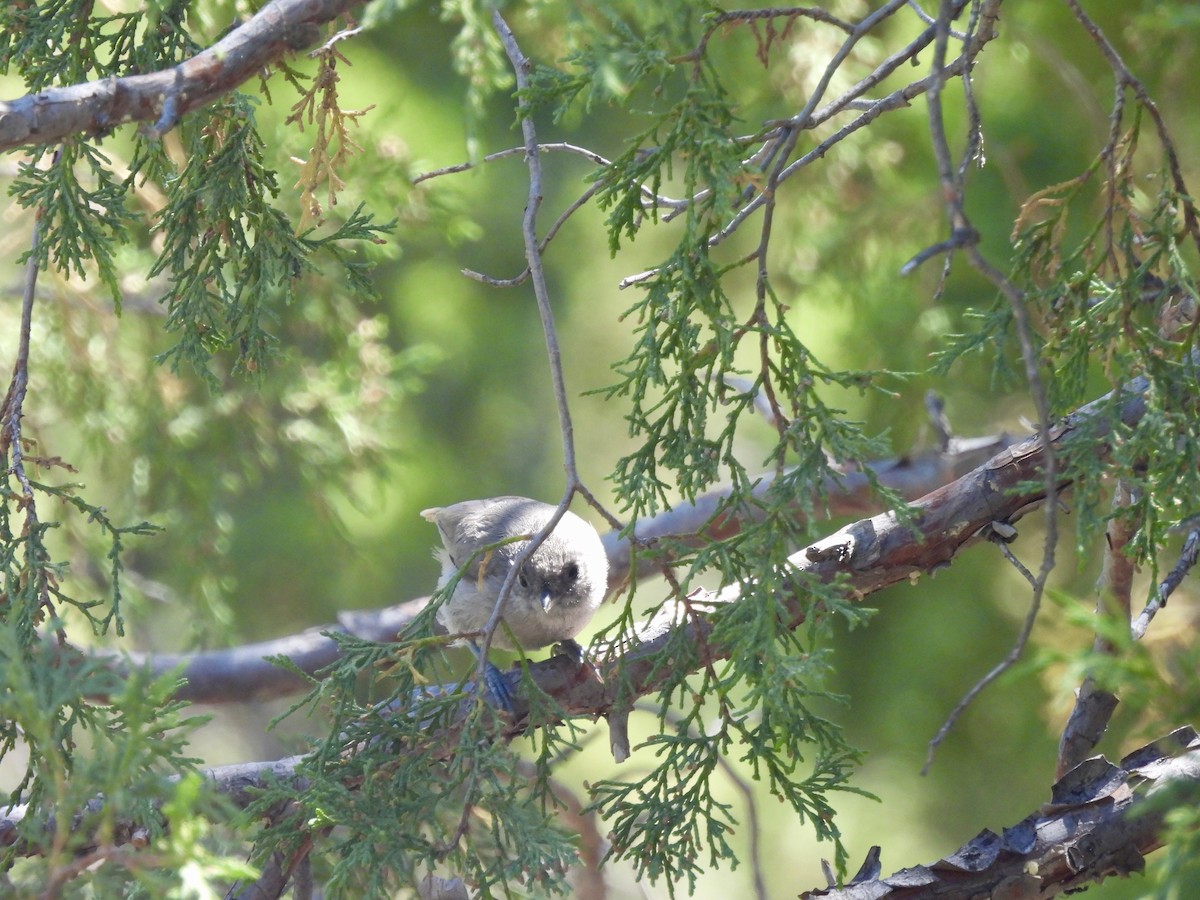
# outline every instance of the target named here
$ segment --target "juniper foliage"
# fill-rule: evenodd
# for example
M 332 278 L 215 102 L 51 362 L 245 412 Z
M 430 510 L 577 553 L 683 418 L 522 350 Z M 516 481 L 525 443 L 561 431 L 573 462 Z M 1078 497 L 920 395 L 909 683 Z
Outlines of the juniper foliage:
M 844 699 L 831 687 L 832 634 L 871 615 L 841 583 L 801 578 L 788 558 L 827 527 L 827 489 L 846 469 L 893 453 L 889 434 L 869 431 L 849 408 L 890 401 L 917 379 L 986 373 L 996 388 L 1022 385 L 1057 418 L 1109 390 L 1114 416 L 1134 379 L 1145 379 L 1147 412 L 1103 441 L 1081 429 L 1056 462 L 1073 491 L 1077 546 L 1085 557 L 1114 515 L 1139 523 L 1130 554 L 1155 574 L 1173 533 L 1189 526 L 1200 491 L 1194 263 L 1200 232 L 1173 147 L 1149 99 L 1122 80 L 1107 137 L 1089 167 L 1031 195 L 1017 211 L 1003 269 L 924 372 L 822 358 L 805 289 L 821 294 L 805 253 L 883 255 L 878 242 L 827 226 L 872 168 L 904 134 L 893 118 L 931 87 L 923 61 L 940 40 L 962 64 L 941 71 L 968 149 L 956 174 L 970 201 L 981 128 L 972 79 L 989 65 L 996 2 L 942 3 L 955 17 L 952 35 L 900 0 L 855 12 L 855 5 L 723 11 L 704 3 L 531 4 L 511 11 L 536 67 L 519 97 L 486 3 L 448 0 L 439 7 L 462 88 L 472 155 L 496 108 L 529 110 L 546 142 L 595 116 L 621 122 L 617 151 L 583 179 L 604 223 L 592 244 L 646 262 L 627 280 L 629 343 L 591 393 L 622 413 L 630 448 L 612 464 L 611 490 L 631 523 L 721 485 L 730 489 L 709 523 L 744 522 L 737 533 L 647 548 L 667 570 L 663 586 L 630 590 L 597 648 L 617 643 L 649 616 L 697 617 L 695 590 L 738 589 L 739 602 L 704 611 L 704 644 L 676 628 L 655 663 L 650 734 L 634 748 L 640 765 L 587 784 L 586 809 L 577 809 L 555 772 L 597 733 L 588 716 L 567 716 L 525 678 L 532 728 L 513 740 L 433 627 L 438 598 L 392 643 L 336 635 L 341 656 L 283 718 L 319 723 L 293 782 L 267 786 L 247 812 L 204 790 L 188 741 L 201 722 L 173 697 L 176 681 L 133 670 L 121 679 L 97 658 L 63 654 L 69 643 L 122 635 L 127 623 L 125 563 L 135 540 L 175 540 L 195 574 L 184 586 L 218 632 L 235 567 L 227 555 L 237 501 L 259 488 L 282 456 L 304 484 L 351 486 L 357 474 L 383 469 L 404 401 L 438 361 L 427 349 L 394 350 L 371 274 L 395 228 L 415 243 L 423 231 L 467 232 L 474 223 L 403 187 L 378 205 L 336 203 L 372 177 L 369 147 L 354 138 L 369 110 L 347 110 L 340 93 L 349 51 L 336 42 L 188 115 L 163 139 L 133 127 L 24 150 L 8 193 L 38 236 L 25 257 L 43 277 L 37 292 L 57 298 L 40 357 L 58 396 L 6 399 L 0 486 L 0 755 L 25 759 L 8 799 L 27 813 L 0 859 L 18 890 L 49 883 L 101 893 L 136 886 L 149 894 L 254 876 L 239 860 L 248 844 L 257 869 L 304 857 L 334 895 L 385 896 L 430 874 L 461 877 L 488 895 L 567 892 L 578 843 L 563 821 L 598 814 L 608 826 L 609 855 L 670 892 L 693 890 L 704 869 L 738 862 L 744 817 L 721 774 L 732 759 L 830 847 L 839 875 L 849 863 L 835 814 L 862 757 L 835 721 Z M 165 0 L 135 11 L 85 2 L 11 3 L 0 9 L 0 70 L 32 91 L 171 67 L 212 42 L 242 4 Z M 72 437 L 112 468 L 162 521 L 121 524 L 80 485 L 25 473 L 69 471 L 55 447 L 43 456 L 28 434 L 64 412 L 82 412 Z M 1131 644 L 1125 656 L 1076 657 L 1072 664 L 1123 691 L 1146 722 L 1186 719 L 1197 690 L 1171 690 Z M 154 364 L 131 359 L 111 322 L 97 333 L 70 301 L 89 293 L 98 280 L 125 330 L 143 330 Z M 123 821 L 147 822 L 152 858 L 115 852 Z M 1179 877 L 1196 822 L 1181 811 L 1165 877 Z M 364 19 L 375 30 L 416 14 L 407 3 L 377 0 Z M 632 707 L 639 689 L 616 668 L 614 692 Z M 1129 487 L 1131 505 L 1105 509 L 1112 480 Z M 876 504 L 907 516 L 903 501 L 876 484 Z M 276 102 L 292 113 L 272 130 L 262 124 Z M 300 149 L 300 181 L 292 185 L 286 149 Z M 907 223 L 943 210 L 922 200 Z M 188 524 L 196 509 L 207 510 L 208 529 Z M 115 865 L 79 866 L 90 853 Z M 167 452 L 184 475 L 163 472 Z

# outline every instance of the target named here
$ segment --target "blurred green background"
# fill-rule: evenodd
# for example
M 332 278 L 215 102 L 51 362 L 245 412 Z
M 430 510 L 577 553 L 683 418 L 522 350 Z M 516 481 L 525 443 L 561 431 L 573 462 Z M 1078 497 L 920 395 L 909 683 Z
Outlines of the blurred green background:
M 124 314 L 118 319 L 92 284 L 44 278 L 27 424 L 45 455 L 61 455 L 78 467 L 89 497 L 119 519 L 151 518 L 167 530 L 131 546 L 128 630 L 137 649 L 176 651 L 272 638 L 333 621 L 339 610 L 375 607 L 430 593 L 437 579 L 432 530 L 417 511 L 471 497 L 517 492 L 553 501 L 562 489 L 561 447 L 538 319 L 528 287 L 497 290 L 462 276 L 463 267 L 504 279 L 524 268 L 519 228 L 528 175 L 519 155 L 409 188 L 411 175 L 519 144 L 510 97 L 502 91 L 472 117 L 449 50 L 458 26 L 421 4 L 341 46 L 341 105 L 367 112 L 354 135 L 362 148 L 333 216 L 364 203 L 382 219 L 399 218 L 393 243 L 378 252 L 378 303 L 315 295 L 277 314 L 285 356 L 260 385 L 229 380 L 229 393 L 212 397 L 192 375 L 157 368 L 146 361 L 166 346 L 142 249 L 129 250 Z M 962 694 L 1009 650 L 1025 614 L 1027 587 L 992 547 L 976 546 L 946 571 L 869 597 L 878 613 L 868 626 L 838 637 L 836 689 L 849 699 L 834 714 L 868 755 L 856 783 L 881 801 L 848 798 L 838 821 L 856 866 L 872 844 L 882 844 L 884 872 L 946 855 L 981 829 L 1011 825 L 1048 800 L 1057 736 L 1071 699 L 1071 681 L 1026 667 L 1008 675 L 976 701 L 941 748 L 930 776 L 919 776 L 927 743 Z M 932 444 L 922 400 L 927 388 L 941 393 L 958 434 L 1025 433 L 1034 408 L 1021 389 L 993 385 L 986 360 L 938 380 L 924 373 L 945 334 L 971 327 L 965 311 L 991 302 L 993 290 L 958 264 L 938 298 L 939 262 L 901 279 L 900 265 L 946 233 L 922 99 L 882 118 L 784 186 L 774 243 L 775 287 L 788 297 L 797 330 L 819 359 L 832 366 L 913 372 L 887 386 L 897 394 L 830 395 L 873 433 L 887 432 L 897 456 Z M 986 165 L 969 173 L 968 205 L 989 256 L 1003 267 L 1014 215 L 1028 194 L 1074 176 L 1090 163 L 1107 137 L 1113 78 L 1095 46 L 1063 5 L 1014 0 L 1004 5 L 999 37 L 981 56 L 974 85 L 984 120 Z M 606 474 L 628 447 L 621 403 L 585 393 L 609 384 L 631 334 L 618 281 L 655 263 L 671 242 L 672 225 L 659 225 L 610 259 L 601 214 L 589 206 L 573 217 L 546 253 L 583 480 L 607 500 Z M 1106 33 L 1160 104 L 1193 184 L 1200 127 L 1195 72 L 1200 16 L 1191 3 L 1088 3 Z M 831 52 L 830 34 L 806 26 L 779 43 L 764 71 L 745 32 L 721 33 L 714 51 L 739 99 L 746 129 L 797 110 L 812 73 Z M 272 757 L 299 748 L 304 721 L 264 730 L 283 703 L 217 709 L 195 749 L 211 764 Z M 830 855 L 780 805 L 763 803 L 761 853 L 770 896 L 788 896 L 823 883 L 819 859 Z M 566 140 L 613 158 L 645 122 L 629 110 L 598 107 L 564 123 L 538 119 L 542 141 Z M 278 163 L 286 206 L 294 165 L 312 137 L 283 122 L 292 99 L 283 82 L 271 83 L 275 104 L 259 107 L 258 122 Z M 543 229 L 584 190 L 592 165 L 577 157 L 547 154 Z M 1088 606 L 1097 566 L 1096 547 L 1076 559 L 1065 545 L 1055 586 Z M 617 774 L 601 723 L 598 735 L 561 773 L 567 785 Z M 525 53 L 539 63 L 556 64 L 560 51 L 520 8 L 509 11 Z M 102 566 L 102 551 L 72 531 L 62 539 L 81 593 Z M 1040 647 L 1068 648 L 1091 643 L 1051 605 L 1034 632 Z M 706 875 L 697 897 L 747 893 L 751 859 Z M 863 44 L 858 72 L 897 48 L 919 27 L 911 16 Z M 3 254 L 13 260 L 28 243 L 28 220 L 8 209 Z M 666 896 L 665 886 L 635 885 L 619 862 L 612 869 L 613 896 Z M 1119 720 L 1102 749 L 1116 757 L 1150 736 Z M 1154 627 L 1166 634 L 1193 615 L 1187 585 Z M 1040 557 L 1040 533 L 1031 516 L 1013 549 L 1032 567 Z M 1138 897 L 1146 883 L 1136 880 L 1095 887 L 1091 897 Z M 0 312 L 2 333 L 14 334 L 19 294 L 10 289 Z M 746 460 L 762 458 L 769 434 L 744 434 Z M 861 17 L 868 4 L 841 1 L 839 15 Z M 119 165 L 124 146 L 119 135 L 104 145 Z M 744 799 L 732 782 L 728 797 L 745 817 Z M 4 283 L 18 286 L 21 271 L 13 265 Z

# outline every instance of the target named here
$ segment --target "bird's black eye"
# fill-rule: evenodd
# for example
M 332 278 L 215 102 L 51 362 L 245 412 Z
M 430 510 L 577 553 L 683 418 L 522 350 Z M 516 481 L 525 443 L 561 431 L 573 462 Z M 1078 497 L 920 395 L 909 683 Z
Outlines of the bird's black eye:
M 528 578 L 524 571 L 521 571 L 518 576 L 518 580 L 519 586 L 523 589 L 528 590 L 530 586 Z
M 579 573 L 578 567 L 576 563 L 570 562 L 563 568 L 563 576 L 565 581 L 569 584 L 573 583 L 577 580 Z

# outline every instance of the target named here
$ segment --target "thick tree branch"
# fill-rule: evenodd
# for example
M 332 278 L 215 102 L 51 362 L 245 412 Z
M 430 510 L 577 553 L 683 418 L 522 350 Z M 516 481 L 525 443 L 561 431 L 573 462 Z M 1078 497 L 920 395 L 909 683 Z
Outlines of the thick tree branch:
M 311 676 L 338 661 L 342 653 L 337 642 L 330 634 L 349 634 L 364 640 L 381 642 L 396 641 L 399 632 L 428 604 L 430 598 L 424 597 L 376 610 L 349 611 L 339 614 L 337 622 L 271 640 L 218 650 L 186 654 L 150 654 L 127 652 L 109 654 L 111 666 L 120 670 L 149 667 L 156 677 L 178 671 L 183 682 L 175 695 L 175 699 L 212 704 L 261 700 L 296 694 L 308 689 L 312 683 L 304 677 L 271 661 L 274 657 L 283 657 L 300 672 Z
M 1133 520 L 1128 511 L 1134 502 L 1133 489 L 1124 481 L 1117 481 L 1112 500 L 1113 513 L 1107 525 L 1104 561 L 1097 587 L 1096 615 L 1098 620 L 1111 619 L 1126 626 L 1130 624 L 1132 584 L 1137 565 L 1127 551 L 1141 523 Z M 1102 687 L 1092 673 L 1088 673 L 1076 694 L 1076 701 L 1060 739 L 1056 775 L 1061 776 L 1084 760 L 1100 741 L 1119 702 L 1118 698 L 1113 692 Z M 1111 656 L 1118 650 L 1100 629 L 1093 642 L 1093 652 Z
M 311 676 L 336 662 L 342 656 L 338 643 L 330 634 L 345 633 L 370 641 L 395 641 L 400 631 L 429 603 L 428 596 L 373 610 L 344 611 L 335 622 L 271 640 L 224 649 L 185 654 L 123 652 L 111 656 L 111 666 L 123 669 L 150 667 L 156 676 L 178 671 L 184 682 L 175 695 L 177 699 L 210 704 L 259 700 L 299 693 L 311 687 L 306 677 L 272 663 L 271 657 L 284 657 L 300 672 Z M 830 478 L 821 488 L 827 510 L 834 516 L 861 515 L 879 509 L 872 490 L 868 470 L 881 485 L 912 501 L 957 478 L 1015 441 L 1007 435 L 972 439 L 955 439 L 946 452 L 930 451 L 906 457 L 878 461 L 864 467 L 844 466 L 837 479 Z M 736 533 L 745 523 L 731 517 L 710 521 L 729 491 L 717 490 L 636 524 L 634 538 L 640 545 L 652 545 L 668 539 L 694 543 Z M 614 530 L 603 537 L 610 564 L 610 592 L 615 592 L 631 578 L 639 580 L 657 575 L 664 561 L 664 554 L 633 554 L 631 541 Z M 774 475 L 761 476 L 755 493 L 766 491 Z
M 788 601 L 795 626 L 804 621 L 806 578 L 828 583 L 840 578 L 848 590 L 860 598 L 895 583 L 932 573 L 950 564 L 961 549 L 992 534 L 994 523 L 1010 524 L 1040 504 L 1045 496 L 1042 467 L 1047 449 L 1037 435 L 1005 449 L 958 479 L 925 495 L 913 505 L 907 522 L 892 510 L 854 523 L 792 556 L 797 594 Z M 613 707 L 619 666 L 636 697 L 654 692 L 660 668 L 656 656 L 676 628 L 686 628 L 692 641 L 702 649 L 700 664 L 710 664 L 721 652 L 707 643 L 708 620 L 692 616 L 684 626 L 672 606 L 641 629 L 639 634 L 608 649 L 608 660 L 598 672 L 581 673 L 570 658 L 558 657 L 532 664 L 529 669 L 539 688 L 554 698 L 565 714 L 601 714 Z M 189 684 L 180 689 L 179 697 L 210 702 L 276 695 L 302 689 L 306 682 L 291 673 L 274 674 L 275 667 L 263 659 L 264 655 L 289 656 L 308 673 L 337 660 L 337 648 L 333 639 L 311 632 L 271 642 L 189 657 L 161 656 L 134 658 L 135 664 L 149 664 L 159 673 L 182 667 Z M 1071 439 L 1084 439 L 1102 456 L 1114 424 L 1108 417 L 1115 398 L 1120 419 L 1131 427 L 1145 414 L 1147 380 L 1135 379 L 1115 397 L 1110 394 L 1082 408 L 1047 430 L 1053 444 L 1059 447 Z M 349 613 L 335 630 L 391 641 L 427 600 L 421 599 L 376 612 Z M 735 584 L 718 595 L 701 595 L 690 601 L 695 608 L 707 608 L 736 602 L 740 591 Z M 703 522 L 703 508 L 718 501 L 713 496 L 673 520 L 675 526 L 695 515 Z M 517 696 L 513 733 L 525 730 L 527 708 Z M 504 673 L 515 696 L 522 672 L 515 668 Z M 710 538 L 738 525 L 725 520 L 708 529 Z M 608 546 L 614 558 L 629 560 L 611 535 Z M 639 537 L 655 531 L 653 523 Z M 1070 483 L 1060 477 L 1059 490 Z M 887 470 L 879 473 L 887 484 Z
M 793 571 L 794 593 L 779 600 L 789 614 L 791 627 L 798 627 L 808 614 L 805 597 L 814 580 L 828 584 L 837 580 L 847 593 L 860 599 L 892 584 L 915 579 L 950 565 L 961 549 L 991 536 L 998 524 L 1009 526 L 1045 501 L 1046 487 L 1042 477 L 1047 454 L 1054 452 L 1038 434 L 1000 452 L 954 482 L 937 489 L 910 506 L 905 517 L 892 510 L 854 523 L 794 554 L 788 561 Z M 734 584 L 717 593 L 699 591 L 687 598 L 687 612 L 670 602 L 637 632 L 598 648 L 596 665 L 580 667 L 572 657 L 560 655 L 527 666 L 538 691 L 554 700 L 554 715 L 603 715 L 626 708 L 632 699 L 654 693 L 671 671 L 661 654 L 679 638 L 679 630 L 696 650 L 695 666 L 709 666 L 728 652 L 710 640 L 713 612 L 740 599 L 741 585 Z M 1059 453 L 1072 441 L 1100 457 L 1106 456 L 1116 416 L 1125 427 L 1134 427 L 1145 414 L 1148 379 L 1138 378 L 1122 389 L 1099 399 L 1043 430 Z M 532 720 L 522 685 L 523 669 L 515 667 L 502 674 L 515 701 L 506 734 L 517 735 L 543 723 Z M 1071 483 L 1060 472 L 1054 489 L 1059 492 Z
M 11 101 L 0 101 L 0 151 L 22 146 L 52 144 L 76 135 L 96 136 L 131 121 L 150 123 L 153 134 L 164 134 L 186 113 L 215 101 L 279 58 L 313 45 L 321 38 L 319 27 L 359 4 L 363 0 L 271 0 L 252 18 L 210 47 L 169 70 L 101 80 L 47 90 Z
M 888 877 L 868 877 L 842 887 L 802 892 L 800 897 L 834 900 L 919 900 L 926 898 L 975 897 L 1047 898 L 1093 885 L 1112 875 L 1124 876 L 1143 870 L 1144 856 L 1162 846 L 1165 808 L 1149 799 L 1174 783 L 1200 783 L 1200 736 L 1188 726 L 1133 752 L 1116 765 L 1096 756 L 1076 767 L 1052 787 L 1051 802 L 999 835 L 987 829 L 947 857 L 929 865 L 903 869 Z
M 1116 424 L 1109 416 L 1115 410 L 1122 423 L 1132 428 L 1145 414 L 1148 380 L 1139 377 L 1120 391 L 1092 402 L 1045 430 L 1048 442 L 1038 434 L 1010 447 L 956 481 L 934 491 L 910 506 L 906 520 L 892 510 L 854 523 L 793 555 L 795 595 L 781 600 L 790 612 L 793 628 L 803 622 L 807 612 L 803 598 L 813 578 L 826 584 L 837 580 L 850 595 L 860 598 L 893 584 L 931 574 L 948 565 L 962 549 L 992 534 L 995 522 L 1010 525 L 1041 504 L 1048 490 L 1042 478 L 1047 456 L 1073 441 L 1085 442 L 1097 456 L 1107 456 L 1109 438 Z M 631 641 L 624 641 L 610 663 L 599 671 L 604 684 L 573 683 L 563 687 L 555 677 L 541 687 L 569 711 L 602 714 L 614 704 L 616 691 L 624 688 L 637 697 L 654 692 L 664 677 L 660 651 L 671 643 L 675 630 L 683 628 L 698 651 L 698 665 L 709 665 L 724 653 L 707 639 L 712 625 L 706 617 L 676 615 L 674 609 L 665 609 Z M 739 600 L 740 585 L 733 585 L 716 594 L 700 593 L 689 599 L 692 609 L 716 608 Z M 1059 492 L 1071 482 L 1060 473 L 1053 488 Z M 515 690 L 521 673 L 507 673 Z

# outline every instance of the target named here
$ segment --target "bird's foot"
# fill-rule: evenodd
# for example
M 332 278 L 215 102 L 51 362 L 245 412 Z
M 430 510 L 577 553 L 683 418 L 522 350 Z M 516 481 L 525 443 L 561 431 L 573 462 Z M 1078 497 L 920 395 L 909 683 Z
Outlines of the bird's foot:
M 489 660 L 483 658 L 479 648 L 472 640 L 468 645 L 477 661 L 482 663 L 482 683 L 487 692 L 484 697 L 496 706 L 511 714 L 514 712 L 513 695 L 504 676 L 496 666 Z
M 513 695 L 503 674 L 492 662 L 486 660 L 483 670 L 483 679 L 484 685 L 494 704 L 510 714 L 515 713 Z
M 554 644 L 551 650 L 552 655 L 564 655 L 568 657 L 575 663 L 577 667 L 581 667 L 585 663 L 584 651 L 581 645 L 573 639 L 568 638 L 558 643 Z
M 552 654 L 567 656 L 575 665 L 577 670 L 587 670 L 602 684 L 604 680 L 599 669 L 591 659 L 585 655 L 583 647 L 573 639 L 567 639 L 552 646 Z

